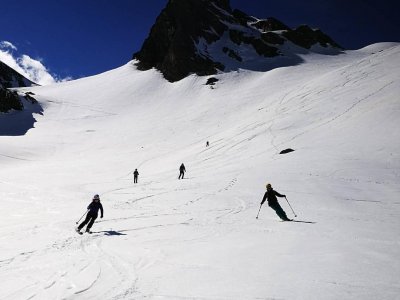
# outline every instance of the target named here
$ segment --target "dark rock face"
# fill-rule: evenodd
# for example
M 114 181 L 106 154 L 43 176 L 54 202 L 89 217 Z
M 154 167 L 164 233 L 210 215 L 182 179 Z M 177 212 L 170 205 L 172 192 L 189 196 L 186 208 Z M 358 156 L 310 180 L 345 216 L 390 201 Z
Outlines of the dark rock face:
M 290 28 L 280 21 L 274 18 L 268 18 L 264 20 L 260 20 L 252 24 L 251 25 L 259 29 L 264 32 L 270 31 L 285 30 L 290 30 Z
M 0 87 L 0 112 L 4 113 L 9 111 L 13 109 L 16 110 L 22 110 L 23 106 L 21 101 L 18 96 L 17 93 L 9 91 L 7 89 Z
M 200 38 L 204 38 L 208 43 L 216 42 L 228 27 L 220 21 L 224 20 L 229 22 L 231 18 L 224 14 L 223 9 L 230 12 L 229 1 L 184 0 L 170 0 L 166 7 L 160 14 L 151 30 L 150 35 L 145 41 L 141 49 L 138 53 L 134 54 L 134 58 L 139 60 L 137 65 L 140 70 L 147 70 L 154 67 L 161 71 L 167 80 L 172 81 L 176 81 L 185 77 L 191 73 L 195 73 L 199 75 L 208 75 L 215 74 L 217 70 L 223 70 L 224 66 L 217 62 L 212 61 L 210 58 L 197 54 L 196 43 L 198 43 Z
M 223 47 L 222 51 L 227 54 L 228 54 L 228 56 L 235 59 L 240 62 L 242 61 L 242 58 L 233 50 L 227 47 Z
M 262 40 L 267 43 L 276 45 L 280 45 L 284 44 L 285 40 L 284 38 L 283 38 L 279 35 L 273 32 L 265 32 L 261 34 L 261 36 Z
M 16 92 L 9 91 L 8 88 L 20 87 L 24 87 L 33 85 L 33 83 L 29 80 L 7 65 L 0 61 L 0 112 L 4 113 L 13 110 L 22 110 L 24 106 L 21 101 L 20 98 Z
M 0 61 L 0 84 L 3 88 L 22 87 L 31 86 L 33 83 L 22 75 L 4 63 Z
M 229 30 L 229 36 L 232 42 L 233 42 L 239 46 L 243 43 L 245 44 L 252 45 L 253 47 L 259 55 L 261 55 L 265 57 L 270 57 L 277 56 L 279 53 L 277 48 L 268 45 L 259 37 L 250 36 L 243 32 L 236 30 L 233 29 Z
M 232 13 L 233 16 L 241 25 L 246 26 L 247 26 L 248 23 L 253 22 L 257 22 L 257 19 L 253 17 L 249 16 L 243 12 L 237 9 L 234 9 Z
M 212 75 L 225 70 L 230 61 L 242 64 L 241 68 L 245 68 L 246 62 L 241 52 L 245 53 L 248 61 L 254 61 L 258 59 L 270 59 L 274 57 L 284 55 L 279 47 L 287 42 L 291 42 L 303 48 L 310 49 L 313 44 L 319 44 L 324 47 L 340 47 L 330 38 L 319 30 L 314 30 L 306 26 L 301 26 L 293 30 L 280 21 L 274 18 L 268 18 L 263 21 L 250 16 L 239 10 L 232 10 L 228 0 L 170 0 L 158 17 L 140 51 L 133 55 L 133 59 L 137 60 L 136 64 L 139 70 L 148 70 L 154 67 L 161 72 L 167 80 L 172 82 L 180 80 L 191 74 L 204 75 Z
M 328 36 L 319 30 L 314 30 L 306 25 L 302 25 L 293 30 L 288 30 L 282 34 L 289 40 L 301 47 L 308 49 L 313 45 L 319 43 L 322 47 L 327 47 L 329 43 L 331 45 L 338 48 L 342 48 Z

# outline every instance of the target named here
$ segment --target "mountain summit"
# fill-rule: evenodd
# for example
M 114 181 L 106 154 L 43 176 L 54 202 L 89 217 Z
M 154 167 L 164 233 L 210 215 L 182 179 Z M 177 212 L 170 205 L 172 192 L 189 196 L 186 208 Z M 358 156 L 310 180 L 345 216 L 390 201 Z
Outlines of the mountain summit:
M 199 75 L 211 75 L 221 71 L 242 68 L 259 68 L 263 65 L 269 65 L 263 69 L 269 69 L 274 66 L 292 64 L 299 60 L 294 54 L 307 50 L 332 49 L 340 50 L 342 48 L 328 36 L 319 30 L 312 29 L 306 25 L 291 29 L 276 18 L 258 19 L 236 9 L 232 10 L 228 0 L 170 0 L 158 17 L 140 51 L 132 55 L 137 61 L 138 70 L 158 69 L 166 79 L 172 82 L 180 80 L 192 73 Z M 278 65 L 276 58 L 280 58 Z

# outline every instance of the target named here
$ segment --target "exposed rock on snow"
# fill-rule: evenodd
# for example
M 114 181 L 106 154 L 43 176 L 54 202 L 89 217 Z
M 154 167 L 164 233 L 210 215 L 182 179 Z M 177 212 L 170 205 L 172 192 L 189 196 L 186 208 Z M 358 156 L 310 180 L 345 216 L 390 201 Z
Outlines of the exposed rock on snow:
M 206 85 L 215 85 L 215 83 L 219 81 L 218 79 L 214 77 L 211 77 L 207 79 Z
M 285 149 L 280 152 L 280 154 L 286 154 L 294 151 L 296 151 L 290 148 L 286 149 Z

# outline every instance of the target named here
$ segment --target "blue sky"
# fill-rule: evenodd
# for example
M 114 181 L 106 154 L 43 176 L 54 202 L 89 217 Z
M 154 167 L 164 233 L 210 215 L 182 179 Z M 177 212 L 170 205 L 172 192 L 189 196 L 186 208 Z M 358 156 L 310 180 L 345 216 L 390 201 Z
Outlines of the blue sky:
M 9 49 L 16 57 L 25 54 L 32 58 L 40 61 L 53 74 L 59 79 L 70 77 L 76 78 L 92 75 L 115 68 L 129 61 L 133 53 L 139 50 L 157 16 L 166 4 L 168 0 L 153 0 L 145 1 L 123 0 L 42 0 L 35 1 L 21 0 L 6 1 L 0 0 L 2 15 L 0 19 L 0 41 L 10 41 L 18 50 Z M 231 6 L 260 18 L 272 16 L 277 18 L 292 27 L 304 24 L 320 28 L 340 44 L 349 49 L 359 48 L 375 42 L 392 41 L 400 41 L 400 24 L 398 16 L 400 5 L 394 0 L 375 1 L 371 0 L 315 0 L 303 1 L 231 0 Z

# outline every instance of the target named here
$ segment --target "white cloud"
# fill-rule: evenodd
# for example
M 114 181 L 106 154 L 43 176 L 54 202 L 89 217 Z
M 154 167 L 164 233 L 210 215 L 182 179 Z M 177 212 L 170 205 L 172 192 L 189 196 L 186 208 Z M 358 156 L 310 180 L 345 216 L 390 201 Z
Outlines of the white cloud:
M 44 65 L 38 60 L 33 59 L 29 56 L 27 55 L 23 55 L 17 59 L 17 62 L 22 68 L 28 76 L 29 79 L 33 81 L 42 85 L 46 85 L 54 83 L 57 81 L 48 71 Z
M 0 48 L 3 49 L 9 49 L 17 51 L 15 50 L 17 50 L 16 46 L 11 43 L 12 42 L 5 41 L 1 41 L 0 44 Z
M 0 44 L 0 60 L 30 80 L 41 85 L 47 85 L 52 84 L 58 82 L 67 81 L 73 79 L 70 77 L 64 78 L 60 78 L 56 75 L 51 74 L 49 70 L 45 67 L 40 59 L 33 59 L 28 55 L 24 54 L 15 58 L 14 53 L 9 51 L 10 49 L 15 51 L 18 49 L 11 43 L 3 40 Z

